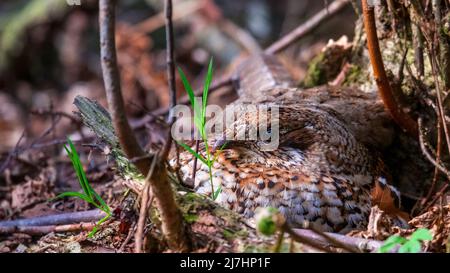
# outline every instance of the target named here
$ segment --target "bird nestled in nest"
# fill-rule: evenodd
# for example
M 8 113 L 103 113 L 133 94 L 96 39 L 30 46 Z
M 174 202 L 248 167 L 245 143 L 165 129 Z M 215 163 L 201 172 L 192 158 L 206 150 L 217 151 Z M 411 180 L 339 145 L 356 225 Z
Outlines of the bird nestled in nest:
M 278 117 L 276 124 L 279 132 L 277 149 L 271 150 L 264 149 L 264 141 L 239 138 L 228 131 L 234 128 L 258 127 L 256 115 L 249 114 L 227 125 L 223 136 L 211 141 L 209 147 L 225 147 L 219 153 L 212 170 L 214 188 L 222 187 L 216 201 L 222 205 L 238 212 L 247 217 L 252 217 L 257 207 L 276 207 L 293 227 L 302 227 L 307 223 L 318 230 L 344 233 L 357 229 L 365 229 L 372 206 L 378 205 L 381 209 L 399 219 L 399 223 L 404 223 L 408 216 L 400 210 L 400 193 L 388 183 L 390 178 L 379 156 L 369 148 L 382 144 L 385 128 L 379 121 L 388 118 L 376 97 L 351 88 L 325 87 L 310 89 L 302 89 L 294 87 L 293 81 L 285 69 L 273 55 L 258 55 L 249 58 L 239 66 L 236 75 L 239 98 L 232 104 L 236 106 L 252 104 L 259 106 L 277 107 Z M 210 195 L 211 191 L 208 167 L 198 160 L 195 181 L 195 188 L 197 192 Z M 193 176 L 194 156 L 184 151 L 180 156 L 180 171 L 182 179 L 189 179 Z M 175 165 L 174 158 L 170 164 Z

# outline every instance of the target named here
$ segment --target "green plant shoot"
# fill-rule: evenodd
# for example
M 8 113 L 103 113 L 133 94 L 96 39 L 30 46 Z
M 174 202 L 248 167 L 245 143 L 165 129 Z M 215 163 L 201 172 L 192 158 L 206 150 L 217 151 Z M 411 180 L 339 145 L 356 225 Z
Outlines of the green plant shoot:
M 424 228 L 419 228 L 411 235 L 409 239 L 396 235 L 390 236 L 379 249 L 379 253 L 387 253 L 396 246 L 400 245 L 398 252 L 401 253 L 416 253 L 420 252 L 421 248 L 421 242 L 426 241 L 432 240 L 433 238 L 431 233 L 428 229 Z
M 184 143 L 179 142 L 177 143 L 185 149 L 199 160 L 208 167 L 210 181 L 211 187 L 211 197 L 215 200 L 221 192 L 220 186 L 216 191 L 214 189 L 212 171 L 212 167 L 217 158 L 218 155 L 223 148 L 222 146 L 214 155 L 210 150 L 208 143 L 208 138 L 207 134 L 205 130 L 206 124 L 206 109 L 208 97 L 209 87 L 212 80 L 213 68 L 213 60 L 211 57 L 209 64 L 208 69 L 203 88 L 202 100 L 200 104 L 196 101 L 194 92 L 182 69 L 178 67 L 178 70 L 185 89 L 188 95 L 191 105 L 194 110 L 194 124 L 200 135 L 205 146 L 206 157 L 201 154 L 196 152 L 190 147 Z
M 106 216 L 97 222 L 95 226 L 88 236 L 91 237 L 97 232 L 99 226 L 108 219 L 111 215 L 111 211 L 109 207 L 103 199 L 94 190 L 89 183 L 87 179 L 86 174 L 81 163 L 79 156 L 72 141 L 68 138 L 67 140 L 70 147 L 64 146 L 64 147 L 72 163 L 73 167 L 75 171 L 80 185 L 84 193 L 76 192 L 65 192 L 60 194 L 51 200 L 52 201 L 56 199 L 67 197 L 76 197 L 81 199 L 91 204 L 102 211 L 106 213 Z

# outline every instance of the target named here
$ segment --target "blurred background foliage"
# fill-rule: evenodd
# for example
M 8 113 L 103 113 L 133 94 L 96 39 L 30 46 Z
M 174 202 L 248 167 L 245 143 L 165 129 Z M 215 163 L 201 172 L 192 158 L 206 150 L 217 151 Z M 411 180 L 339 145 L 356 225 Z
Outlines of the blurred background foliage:
M 81 5 L 70 5 L 64 0 L 6 0 L 0 2 L 0 102 L 3 107 L 0 123 L 0 134 L 6 141 L 0 144 L 0 150 L 6 150 L 15 144 L 25 128 L 27 136 L 38 135 L 49 121 L 35 122 L 25 127 L 31 109 L 54 109 L 71 113 L 73 96 L 79 93 L 103 100 L 103 92 L 100 69 L 98 35 L 98 4 L 96 0 L 81 0 Z M 198 87 L 205 72 L 204 68 L 210 56 L 215 58 L 219 73 L 226 73 L 234 60 L 253 51 L 258 47 L 266 47 L 306 20 L 326 5 L 325 1 L 269 0 L 179 0 L 174 2 L 175 11 L 176 59 L 178 64 L 188 72 L 188 77 L 194 77 L 193 86 Z M 118 5 L 117 44 L 124 96 L 128 104 L 128 115 L 137 116 L 166 105 L 168 101 L 165 80 L 165 41 L 163 9 L 163 0 L 119 0 Z M 309 62 L 331 38 L 336 39 L 344 35 L 352 37 L 356 15 L 350 4 L 344 11 L 321 26 L 318 30 L 287 50 L 283 54 L 293 67 L 293 73 L 297 80 L 303 78 Z

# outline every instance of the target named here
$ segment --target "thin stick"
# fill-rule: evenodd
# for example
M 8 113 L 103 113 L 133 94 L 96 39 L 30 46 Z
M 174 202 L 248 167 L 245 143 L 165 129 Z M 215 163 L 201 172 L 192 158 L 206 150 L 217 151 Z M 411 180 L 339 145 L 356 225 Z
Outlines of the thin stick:
M 437 138 L 436 159 L 435 160 L 437 164 L 440 164 L 441 159 L 442 143 L 442 135 L 441 120 L 440 118 L 437 122 L 436 129 L 438 136 L 437 134 Z M 438 177 L 439 177 L 439 171 L 438 167 L 435 166 L 435 168 L 432 183 L 429 189 L 427 194 L 420 204 L 421 204 L 421 208 L 422 207 L 428 202 L 432 195 L 435 189 Z
M 369 5 L 366 0 L 361 0 L 363 8 L 364 24 L 367 37 L 367 43 L 371 62 L 377 87 L 381 98 L 387 111 L 398 125 L 414 137 L 417 137 L 418 131 L 416 122 L 410 117 L 399 109 L 398 105 L 395 101 L 391 87 L 385 71 L 377 36 L 375 20 L 374 7 Z
M 137 223 L 137 227 L 135 237 L 135 253 L 142 253 L 143 245 L 143 241 L 145 224 L 147 217 L 147 212 L 150 204 L 149 200 L 150 192 L 150 179 L 153 173 L 157 159 L 155 155 L 152 161 L 152 164 L 148 174 L 145 180 L 145 184 L 141 194 L 141 204 L 138 222 Z M 152 198 L 151 200 L 153 200 L 153 196 Z
M 283 50 L 289 46 L 296 41 L 305 36 L 313 31 L 324 21 L 336 14 L 347 5 L 351 1 L 347 0 L 335 0 L 335 1 L 309 19 L 303 24 L 298 27 L 286 35 L 281 39 L 273 44 L 265 50 L 266 53 L 273 54 L 277 53 Z
M 145 223 L 147 218 L 148 204 L 149 195 L 150 189 L 149 183 L 146 183 L 141 194 L 141 204 L 138 223 L 137 222 L 137 227 L 135 235 L 135 252 L 138 253 L 142 253 L 143 249 L 143 242 Z
M 174 39 L 172 17 L 172 0 L 165 0 L 165 20 L 166 28 L 165 26 L 166 32 L 166 58 L 167 72 L 168 84 L 170 96 L 170 100 L 169 109 L 172 109 L 176 104 L 176 90 L 175 75 L 174 52 Z M 173 114 L 169 114 L 169 124 L 173 123 L 174 118 Z
M 438 113 L 439 117 L 442 121 L 444 132 L 445 140 L 446 138 L 447 148 L 450 155 L 450 135 L 449 130 L 447 124 L 445 120 L 445 111 L 443 105 L 442 91 L 440 83 L 438 78 L 437 77 L 437 61 L 434 54 L 433 54 L 431 48 L 429 51 L 429 56 L 431 64 L 433 78 L 435 82 L 436 88 L 437 97 L 438 105 Z
M 169 92 L 170 100 L 169 109 L 171 110 L 175 107 L 177 103 L 176 92 L 175 71 L 174 52 L 174 37 L 172 17 L 172 0 L 166 0 L 165 3 L 166 43 L 166 57 L 167 73 Z M 164 147 L 162 151 L 161 160 L 164 161 L 167 159 L 171 147 L 172 141 L 172 137 L 170 129 L 175 121 L 175 117 L 170 110 L 168 120 L 169 128 L 168 133 Z M 177 162 L 179 162 L 179 154 L 180 153 L 176 152 Z
M 194 13 L 203 8 L 204 4 L 202 1 L 183 1 L 178 3 L 174 9 L 173 16 L 173 22 Z M 163 11 L 135 25 L 136 29 L 141 32 L 148 32 L 146 33 L 152 32 L 165 25 L 165 11 Z
M 127 236 L 120 247 L 118 251 L 120 253 L 122 253 L 124 250 L 126 246 L 130 241 L 133 236 L 132 236 L 135 231 L 136 233 L 137 226 L 135 222 L 130 229 L 127 235 Z
M 36 115 L 52 116 L 56 115 L 57 116 L 61 116 L 66 118 L 69 119 L 75 123 L 81 123 L 81 121 L 76 117 L 68 113 L 61 111 L 56 111 L 40 109 L 36 109 L 38 110 L 31 110 L 30 113 Z
M 443 166 L 437 162 L 436 161 L 428 151 L 426 147 L 425 141 L 423 133 L 422 119 L 419 116 L 418 120 L 419 136 L 419 141 L 421 149 L 423 153 L 430 162 L 437 168 L 446 175 L 449 180 L 450 180 L 450 171 L 448 170 Z
M 436 203 L 438 199 L 442 197 L 445 192 L 446 192 L 449 187 L 450 184 L 447 183 L 441 188 L 435 196 L 435 197 L 422 211 L 422 212 L 426 212 L 430 207 Z
M 7 157 L 0 167 L 0 173 L 4 173 L 2 172 L 8 167 L 10 162 L 13 157 L 19 153 L 19 146 L 25 134 L 25 130 L 24 130 L 16 143 L 14 149 L 13 149 L 9 152 Z

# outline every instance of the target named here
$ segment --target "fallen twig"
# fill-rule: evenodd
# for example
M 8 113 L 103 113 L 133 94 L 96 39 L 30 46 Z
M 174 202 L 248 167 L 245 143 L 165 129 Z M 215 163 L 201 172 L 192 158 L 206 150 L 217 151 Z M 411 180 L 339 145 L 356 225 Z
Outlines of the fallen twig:
M 322 233 L 328 237 L 324 239 L 324 236 L 319 234 L 314 231 L 307 229 L 293 229 L 293 232 L 298 236 L 302 236 L 302 238 L 308 238 L 324 248 L 335 247 L 339 247 L 339 245 L 345 245 L 355 249 L 359 250 L 359 252 L 374 252 L 378 250 L 383 244 L 383 242 L 374 240 L 360 238 L 348 236 L 340 234 L 324 232 L 326 233 Z M 332 238 L 332 242 L 328 239 Z M 340 244 L 335 244 L 337 242 Z
M 96 209 L 93 210 L 76 212 L 65 213 L 45 216 L 34 217 L 32 218 L 4 221 L 0 221 L 0 227 L 15 227 L 38 226 L 47 226 L 64 225 L 77 223 L 84 222 L 95 222 L 105 217 L 106 215 L 103 211 Z
M 78 223 L 76 224 L 62 225 L 40 226 L 8 226 L 6 227 L 0 226 L 0 234 L 24 233 L 31 235 L 38 235 L 47 234 L 53 232 L 61 232 L 59 233 L 68 232 L 86 231 L 90 231 L 97 225 L 94 223 Z
M 291 238 L 298 242 L 299 242 L 312 247 L 318 250 L 325 252 L 336 252 L 323 244 L 318 243 L 315 239 L 310 238 L 310 236 L 305 236 L 304 234 L 300 234 L 296 232 L 285 223 L 281 228 L 282 231 L 285 232 L 291 236 Z

